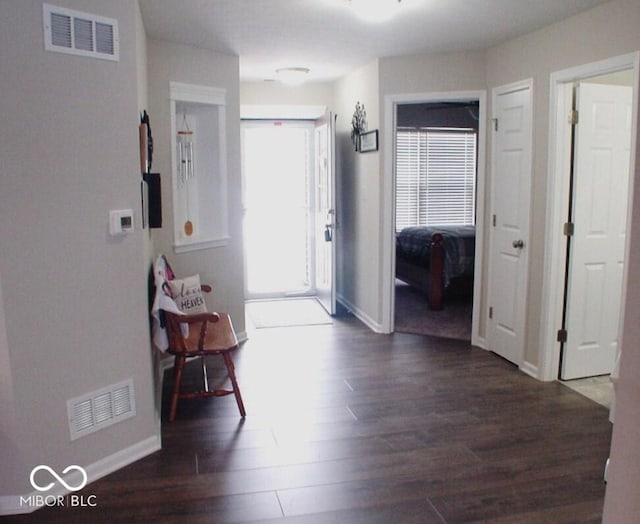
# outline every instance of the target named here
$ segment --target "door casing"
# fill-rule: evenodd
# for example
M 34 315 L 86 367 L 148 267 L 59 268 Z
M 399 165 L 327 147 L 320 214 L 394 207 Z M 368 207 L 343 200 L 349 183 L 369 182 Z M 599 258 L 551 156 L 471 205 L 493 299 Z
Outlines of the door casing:
M 568 239 L 567 277 L 565 283 L 565 322 L 566 338 L 561 353 L 561 367 L 560 378 L 564 380 L 608 374 L 613 370 L 618 344 L 622 275 L 628 214 L 626 200 L 629 187 L 630 126 L 631 86 L 607 84 L 596 78 L 575 84 L 574 104 L 579 114 L 573 133 L 574 151 L 571 214 L 569 220 L 575 225 L 573 234 Z M 604 118 L 605 112 L 612 120 Z
M 452 92 L 441 92 L 398 95 L 386 95 L 384 101 L 384 115 L 385 129 L 390 130 L 384 133 L 382 145 L 383 149 L 383 169 L 387 176 L 382 176 L 382 224 L 383 228 L 382 232 L 381 311 L 381 332 L 391 334 L 394 330 L 395 292 L 395 164 L 396 106 L 407 103 L 429 103 L 468 100 L 479 100 L 478 154 L 477 159 L 478 164 L 476 192 L 476 240 L 475 275 L 483 275 L 484 240 L 486 136 L 486 91 L 454 91 Z M 483 278 L 475 278 L 472 320 L 472 344 L 485 348 L 485 338 L 486 326 L 480 322 L 481 313 L 486 305 L 482 300 L 482 286 Z
M 637 132 L 638 78 L 640 71 L 640 51 L 552 73 L 550 81 L 548 168 L 546 214 L 545 244 L 547 248 L 544 259 L 541 322 L 542 333 L 539 344 L 539 363 L 537 367 L 530 365 L 530 374 L 543 381 L 552 381 L 558 378 L 560 355 L 560 344 L 557 340 L 557 331 L 561 328 L 564 303 L 564 270 L 566 263 L 566 238 L 563 233 L 563 225 L 568 214 L 567 209 L 569 202 L 569 172 L 571 143 L 567 129 L 569 122 L 567 116 L 571 106 L 571 90 L 567 88 L 567 84 L 600 75 L 632 69 L 633 73 L 633 103 L 632 144 L 636 143 Z M 621 313 L 624 314 L 628 265 L 624 269 Z M 633 179 L 631 175 L 627 209 L 632 210 Z M 635 166 L 635 149 L 632 145 L 630 165 Z M 631 233 L 628 223 L 626 252 L 628 252 Z
M 337 313 L 336 272 L 336 248 L 337 244 L 336 195 L 335 128 L 335 116 L 333 112 L 328 112 L 315 122 L 315 144 L 314 167 L 315 203 L 314 208 L 315 216 L 315 279 L 317 300 L 324 307 L 328 314 L 333 315 Z

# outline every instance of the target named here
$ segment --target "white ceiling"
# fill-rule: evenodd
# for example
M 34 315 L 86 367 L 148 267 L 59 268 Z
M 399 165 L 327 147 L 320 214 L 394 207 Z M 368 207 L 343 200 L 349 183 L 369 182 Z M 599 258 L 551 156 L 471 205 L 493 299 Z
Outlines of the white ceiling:
M 240 57 L 240 76 L 242 81 L 260 81 L 274 78 L 275 69 L 282 67 L 307 67 L 311 69 L 308 79 L 316 81 L 334 80 L 378 57 L 484 49 L 586 10 L 607 0 L 402 0 L 398 17 L 381 24 L 364 23 L 352 13 L 347 0 L 139 0 L 148 37 L 207 48 Z

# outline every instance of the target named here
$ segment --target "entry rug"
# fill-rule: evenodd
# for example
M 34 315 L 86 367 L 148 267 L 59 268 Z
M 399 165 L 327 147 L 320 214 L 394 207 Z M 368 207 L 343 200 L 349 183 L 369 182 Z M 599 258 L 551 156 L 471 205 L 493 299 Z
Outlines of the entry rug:
M 332 324 L 333 319 L 316 300 L 311 298 L 307 299 L 287 299 L 267 301 L 251 301 L 246 303 L 246 308 L 247 314 L 250 320 L 256 328 L 264 328 L 298 326 Z

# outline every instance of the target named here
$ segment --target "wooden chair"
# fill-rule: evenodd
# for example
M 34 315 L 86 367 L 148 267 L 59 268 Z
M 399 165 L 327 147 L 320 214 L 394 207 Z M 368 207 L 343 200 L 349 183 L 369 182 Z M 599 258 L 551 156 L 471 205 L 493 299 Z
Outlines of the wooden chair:
M 231 352 L 238 348 L 238 342 L 229 315 L 225 313 L 203 313 L 187 315 L 178 315 L 164 310 L 166 328 L 169 344 L 167 351 L 175 357 L 174 374 L 174 382 L 171 397 L 169 417 L 170 422 L 175 421 L 178 400 L 205 397 L 216 397 L 234 394 L 240 414 L 244 418 L 246 414 L 236 377 Z M 232 385 L 232 389 L 211 389 L 208 380 L 205 357 L 214 355 L 222 356 Z M 181 384 L 186 360 L 192 357 L 201 357 L 204 386 L 203 391 L 181 392 Z M 185 339 L 180 324 L 186 322 L 189 326 L 189 335 Z M 208 286 L 202 286 L 205 291 Z

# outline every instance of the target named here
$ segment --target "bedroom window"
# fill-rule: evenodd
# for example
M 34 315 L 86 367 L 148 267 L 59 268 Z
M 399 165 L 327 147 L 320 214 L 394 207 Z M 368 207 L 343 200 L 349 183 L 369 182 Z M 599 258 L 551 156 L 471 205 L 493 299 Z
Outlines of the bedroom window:
M 411 226 L 456 225 L 473 225 L 475 221 L 475 212 L 477 141 L 477 133 L 475 129 L 445 128 L 415 128 L 399 127 L 397 131 L 396 156 L 396 231 Z

